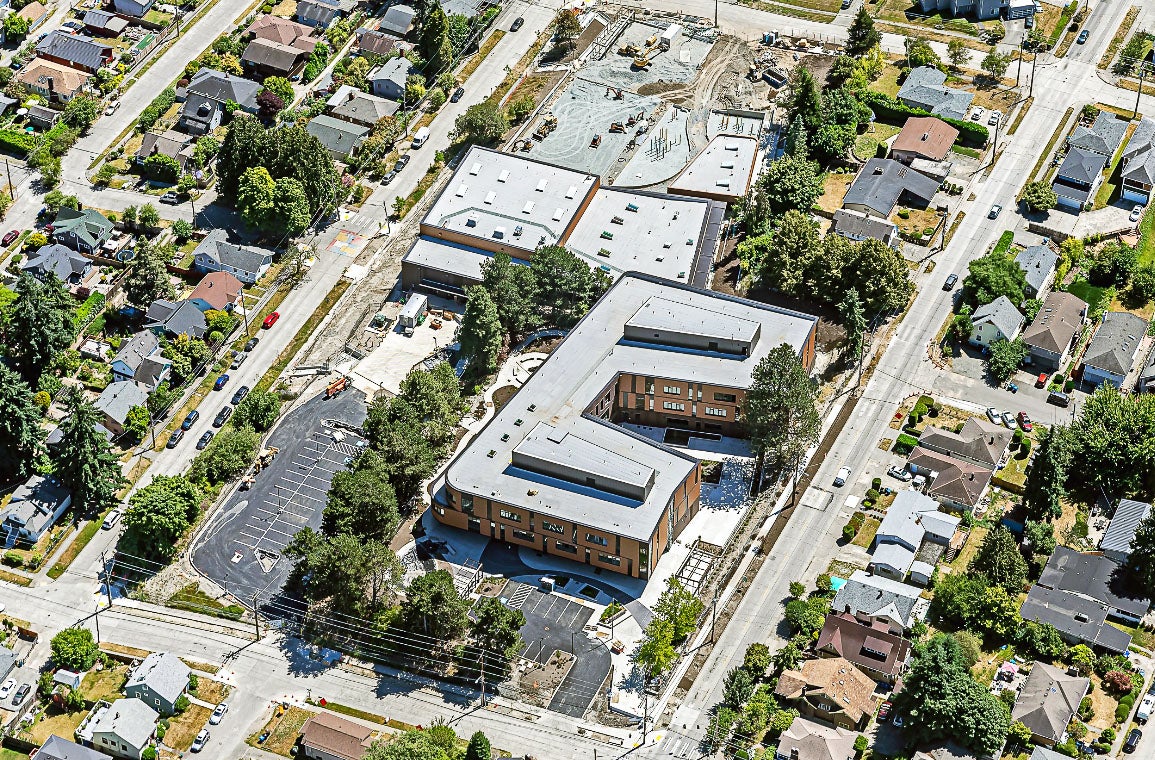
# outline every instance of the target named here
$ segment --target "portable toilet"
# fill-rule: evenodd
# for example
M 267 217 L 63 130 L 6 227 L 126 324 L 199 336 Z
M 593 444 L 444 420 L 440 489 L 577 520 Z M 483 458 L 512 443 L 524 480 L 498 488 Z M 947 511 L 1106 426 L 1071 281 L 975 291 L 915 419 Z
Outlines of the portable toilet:
M 661 34 L 658 43 L 661 50 L 668 51 L 671 47 L 674 41 L 680 36 L 682 29 L 680 25 L 676 24 L 672 24 Z
M 420 318 L 426 310 L 427 304 L 427 298 L 424 294 L 416 293 L 412 294 L 400 313 L 399 318 L 399 323 L 404 327 L 411 328 L 416 327 Z

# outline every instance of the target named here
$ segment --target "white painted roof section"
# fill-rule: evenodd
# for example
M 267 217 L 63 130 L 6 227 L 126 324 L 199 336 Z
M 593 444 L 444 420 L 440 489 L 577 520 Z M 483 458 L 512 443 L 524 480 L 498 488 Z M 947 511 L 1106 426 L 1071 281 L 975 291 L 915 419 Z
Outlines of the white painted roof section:
M 481 265 L 492 255 L 484 251 L 442 240 L 421 236 L 416 241 L 404 257 L 403 261 L 441 272 L 456 274 L 480 282 L 482 278 Z M 517 259 L 513 260 L 519 263 L 527 263 Z
M 725 134 L 714 137 L 705 148 L 668 186 L 669 193 L 689 192 L 694 193 L 716 193 L 723 191 L 736 196 L 744 196 L 749 191 L 758 150 L 758 141 L 752 137 Z
M 626 327 L 641 330 L 654 330 L 682 335 L 709 338 L 722 338 L 735 341 L 751 342 L 756 339 L 760 326 L 757 321 L 743 318 L 715 309 L 688 305 L 682 302 L 659 297 L 648 298 L 626 323 Z
M 754 366 L 771 350 L 785 342 L 801 351 L 817 323 L 816 317 L 693 288 L 635 272 L 621 277 L 536 372 L 445 471 L 448 484 L 467 493 L 533 511 L 547 520 L 551 515 L 589 527 L 605 529 L 641 541 L 648 541 L 678 486 L 696 466 L 694 458 L 583 412 L 614 383 L 619 374 L 627 373 L 738 388 L 749 387 Z M 725 314 L 732 325 L 757 324 L 760 334 L 749 355 L 725 355 L 656 343 L 641 343 L 623 340 L 627 324 L 651 299 L 667 310 L 681 307 L 693 314 Z M 550 477 L 520 466 L 520 453 L 545 451 L 574 469 L 631 486 L 653 477 L 643 501 L 584 484 L 584 479 Z

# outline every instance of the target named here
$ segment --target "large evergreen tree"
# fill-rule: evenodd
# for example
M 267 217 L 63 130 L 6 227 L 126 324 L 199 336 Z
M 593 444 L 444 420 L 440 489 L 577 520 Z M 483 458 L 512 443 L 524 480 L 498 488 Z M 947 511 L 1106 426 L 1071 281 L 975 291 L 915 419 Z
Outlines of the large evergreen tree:
M 57 476 L 71 492 L 75 509 L 82 515 L 94 514 L 116 502 L 116 494 L 125 482 L 118 460 L 105 436 L 100 431 L 101 413 L 79 394 L 73 394 L 68 417 L 61 425 L 62 436 L 55 459 Z
M 1061 500 L 1065 497 L 1068 471 L 1074 460 L 1075 452 L 1075 440 L 1069 427 L 1062 425 L 1054 425 L 1050 429 L 1039 434 L 1040 443 L 1028 472 L 1025 486 L 1024 503 L 1030 518 L 1037 521 L 1048 521 L 1062 516 Z
M 848 291 L 838 306 L 839 314 L 846 333 L 846 342 L 847 356 L 853 360 L 857 360 L 861 353 L 863 340 L 867 326 L 861 302 L 856 289 L 852 287 Z
M 426 63 L 424 72 L 428 80 L 434 79 L 441 74 L 450 70 L 453 59 L 452 45 L 449 36 L 449 21 L 441 5 L 437 3 L 432 6 L 421 27 L 418 48 Z
M 798 472 L 807 449 L 818 441 L 821 427 L 821 422 L 816 403 L 817 395 L 815 387 L 793 348 L 785 343 L 769 352 L 755 368 L 746 403 L 746 425 L 751 443 L 758 454 L 773 459 L 790 476 L 795 498 Z
M 75 303 L 54 274 L 49 274 L 43 282 L 24 271 L 16 282 L 17 298 L 10 308 L 6 338 L 17 368 L 24 379 L 30 383 L 35 383 L 46 368 L 50 366 L 58 353 L 68 347 L 73 339 Z
M 787 103 L 788 111 L 788 119 L 791 123 L 795 117 L 801 117 L 803 124 L 810 133 L 816 132 L 822 125 L 822 100 L 820 87 L 811 72 L 803 66 L 797 66 L 791 79 L 790 86 L 790 96 Z
M 860 56 L 866 53 L 876 45 L 880 44 L 882 35 L 875 27 L 874 21 L 863 3 L 859 8 L 849 29 L 846 50 L 848 55 Z
M 511 339 L 516 340 L 536 325 L 538 319 L 534 306 L 537 294 L 537 287 L 533 270 L 528 266 L 513 263 L 512 257 L 505 253 L 498 253 L 491 257 L 487 257 L 481 266 L 483 286 L 496 306 L 502 326 Z
M 33 401 L 33 391 L 20 377 L 17 373 L 0 364 L 0 476 L 5 480 L 29 475 L 36 458 L 43 452 L 44 432 L 41 427 L 42 411 Z
M 531 267 L 537 288 L 537 301 L 543 321 L 547 324 L 564 328 L 572 327 L 610 286 L 609 278 L 599 270 L 591 270 L 590 265 L 562 246 L 543 246 L 535 252 Z
M 174 252 L 171 245 L 159 243 L 155 240 L 141 235 L 136 245 L 130 271 L 124 282 L 124 292 L 129 304 L 141 310 L 146 310 L 153 301 L 159 298 L 174 299 L 176 294 L 166 267 Z
M 484 287 L 469 288 L 468 294 L 469 298 L 458 336 L 462 352 L 480 366 L 485 373 L 491 373 L 496 370 L 498 357 L 503 343 L 503 332 L 496 305 Z
M 1027 577 L 1027 565 L 1012 534 L 1006 527 L 999 525 L 988 532 L 968 568 L 969 572 L 984 576 L 990 584 L 1001 586 L 1013 595 L 1021 592 Z

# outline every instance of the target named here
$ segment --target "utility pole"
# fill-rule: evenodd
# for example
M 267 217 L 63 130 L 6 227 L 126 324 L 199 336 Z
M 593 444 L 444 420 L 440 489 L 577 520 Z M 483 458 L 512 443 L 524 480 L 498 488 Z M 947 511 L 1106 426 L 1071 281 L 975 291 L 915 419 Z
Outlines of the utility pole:
M 195 230 L 197 226 L 196 221 L 195 199 L 191 193 L 191 191 L 189 195 L 190 206 L 192 210 L 192 225 Z
M 716 594 L 712 601 L 711 610 L 711 618 L 710 641 L 712 645 L 715 641 L 716 607 L 717 602 L 717 598 Z
M 1032 60 L 1031 65 L 1031 78 L 1028 97 L 1033 97 L 1033 87 L 1035 79 L 1035 69 L 1039 55 L 1036 51 L 1036 53 Z
M 100 612 L 99 602 L 96 602 L 96 611 L 94 615 L 96 632 L 96 640 L 99 645 L 101 638 L 99 622 L 99 610 Z
M 715 0 L 715 8 L 714 25 L 716 29 L 719 24 L 719 0 Z
M 253 599 L 253 603 L 254 619 L 256 638 L 258 642 L 261 640 L 259 608 L 257 603 L 258 599 L 258 594 L 254 592 Z
M 1143 86 L 1147 69 L 1145 61 L 1140 61 L 1140 76 L 1139 85 L 1136 97 L 1136 103 L 1133 118 L 1137 118 L 1140 103 L 1140 99 L 1143 92 Z
M 481 677 L 480 681 L 481 685 L 481 704 L 484 708 L 485 702 L 485 672 L 484 668 L 485 666 L 486 652 L 484 648 L 481 649 Z
M 612 662 L 611 663 L 609 685 L 607 691 L 607 709 L 609 709 L 612 698 L 612 694 L 615 674 L 614 670 L 614 666 Z
M 8 159 L 6 157 L 5 162 L 9 185 L 11 193 L 11 197 L 14 202 L 17 198 L 15 185 L 12 180 L 10 166 Z
M 1020 83 L 1020 79 L 1023 56 L 1025 48 L 1025 36 L 1020 42 L 1018 53 L 1015 87 L 1017 88 Z
M 106 571 L 105 580 L 105 586 L 109 607 L 110 609 L 113 603 L 111 591 L 111 577 L 115 567 L 115 554 L 114 556 L 111 565 Z M 105 563 L 105 553 L 102 552 L 101 558 L 102 560 L 102 567 Z

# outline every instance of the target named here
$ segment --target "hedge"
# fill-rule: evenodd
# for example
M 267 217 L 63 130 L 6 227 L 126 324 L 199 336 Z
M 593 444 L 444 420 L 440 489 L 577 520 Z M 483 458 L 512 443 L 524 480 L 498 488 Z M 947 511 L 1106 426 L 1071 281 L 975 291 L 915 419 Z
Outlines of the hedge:
M 17 154 L 21 156 L 25 156 L 34 148 L 35 140 L 34 136 L 23 131 L 6 129 L 0 130 L 0 151 L 8 152 Z
M 858 95 L 860 101 L 873 111 L 877 120 L 900 127 L 910 116 L 934 116 L 921 109 L 909 107 L 897 99 L 884 94 L 866 90 Z M 938 117 L 960 131 L 959 140 L 962 144 L 981 147 L 986 145 L 989 139 L 989 132 L 985 126 L 968 120 Z
M 917 446 L 919 442 L 917 438 L 908 434 L 904 433 L 898 436 L 895 444 L 892 450 L 896 453 L 905 455 L 909 453 Z
M 137 128 L 141 133 L 148 132 L 175 102 L 175 90 L 171 86 L 162 91 L 142 113 L 138 121 Z

